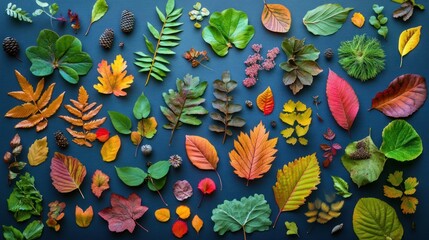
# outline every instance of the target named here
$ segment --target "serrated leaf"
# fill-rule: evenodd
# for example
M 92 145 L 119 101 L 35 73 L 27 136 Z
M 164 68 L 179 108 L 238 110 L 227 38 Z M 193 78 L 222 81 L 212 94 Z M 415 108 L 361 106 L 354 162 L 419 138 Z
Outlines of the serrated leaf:
M 402 67 L 402 63 L 403 57 L 416 48 L 420 41 L 421 29 L 422 25 L 417 27 L 411 28 L 405 30 L 400 34 L 398 44 L 398 50 L 401 57 L 400 67 Z
M 265 114 L 263 115 L 267 115 L 271 114 L 274 109 L 274 99 L 272 91 L 270 87 L 266 87 L 268 88 L 265 90 L 260 94 L 258 96 L 256 100 L 257 105 L 260 110 Z
M 30 146 L 27 157 L 28 157 L 28 161 L 31 166 L 36 166 L 44 162 L 47 158 L 48 152 L 49 150 L 48 145 L 47 138 L 46 136 L 41 139 L 39 139 L 35 140 L 33 144 Z
M 392 185 L 397 187 L 398 186 L 402 183 L 403 179 L 403 172 L 401 171 L 396 171 L 392 174 L 389 174 L 387 181 L 392 184 Z
M 288 32 L 290 28 L 291 24 L 291 14 L 288 8 L 280 4 L 270 4 L 264 3 L 264 7 L 262 11 L 261 20 L 263 24 L 266 29 L 273 32 L 284 33 Z
M 84 197 L 79 187 L 83 181 L 86 175 L 86 167 L 77 159 L 73 157 L 62 154 L 56 151 L 52 159 L 50 168 L 51 170 L 50 174 L 52 181 L 53 186 L 61 193 L 67 193 L 72 191 L 78 189 L 82 197 Z
M 336 194 L 341 196 L 345 198 L 348 198 L 353 194 L 348 191 L 348 189 L 349 187 L 347 182 L 342 178 L 337 176 L 331 176 L 334 183 L 334 187 L 337 192 L 336 193 Z
M 388 197 L 389 198 L 398 198 L 402 197 L 403 193 L 401 190 L 396 189 L 396 188 L 384 185 L 383 188 L 384 196 Z
M 417 198 L 408 196 L 403 196 L 401 199 L 402 203 L 401 204 L 401 209 L 404 214 L 411 214 L 415 213 L 417 206 L 419 202 Z
M 297 235 L 299 237 L 298 231 L 298 227 L 295 222 L 290 222 L 286 221 L 285 224 L 287 230 L 286 235 Z
M 105 142 L 104 142 L 102 147 L 100 151 L 103 161 L 107 162 L 111 162 L 115 160 L 116 160 L 117 154 L 121 146 L 121 141 L 119 136 L 117 135 L 111 137 Z
M 318 7 L 307 12 L 303 18 L 303 22 L 307 29 L 309 31 L 315 35 L 320 35 L 325 36 L 333 34 L 339 30 L 342 26 L 342 25 L 346 20 L 350 11 L 354 8 L 344 8 L 338 4 L 325 4 Z

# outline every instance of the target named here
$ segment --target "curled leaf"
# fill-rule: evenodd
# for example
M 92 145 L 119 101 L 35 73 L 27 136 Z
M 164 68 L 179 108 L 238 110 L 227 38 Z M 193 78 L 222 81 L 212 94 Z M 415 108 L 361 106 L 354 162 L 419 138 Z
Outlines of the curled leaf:
M 406 55 L 415 48 L 419 44 L 422 26 L 418 26 L 416 27 L 407 29 L 402 32 L 399 37 L 398 45 L 398 49 L 401 57 L 400 66 L 401 68 L 402 66 L 402 61 L 404 56 Z
M 121 146 L 121 141 L 119 136 L 117 135 L 115 135 L 107 140 L 103 145 L 100 151 L 101 151 L 101 153 L 103 161 L 108 162 L 110 162 L 116 160 L 116 157 L 119 150 Z
M 173 191 L 174 195 L 178 201 L 182 201 L 189 198 L 193 195 L 193 190 L 191 184 L 186 180 L 180 180 L 176 182 L 173 187 Z
M 195 215 L 192 220 L 192 225 L 196 232 L 199 233 L 201 229 L 202 228 L 204 223 L 202 219 L 197 215 Z
M 76 204 L 75 213 L 76 223 L 79 227 L 84 228 L 88 227 L 91 223 L 94 215 L 92 206 L 89 206 L 85 211 L 77 205 Z
M 274 99 L 272 91 L 270 87 L 269 87 L 260 94 L 258 96 L 256 100 L 257 105 L 260 110 L 265 114 L 263 115 L 268 115 L 272 113 L 274 109 Z
M 110 180 L 109 176 L 104 173 L 100 170 L 96 170 L 93 175 L 92 178 L 92 180 L 91 189 L 94 195 L 99 199 L 102 193 L 102 192 L 110 188 L 109 184 L 109 180 Z
M 356 12 L 352 15 L 354 16 L 351 18 L 352 23 L 359 28 L 360 28 L 364 25 L 365 21 L 365 17 L 360 12 Z
M 291 14 L 288 8 L 284 6 L 281 4 L 270 4 L 264 3 L 264 6 L 261 17 L 261 20 L 265 28 L 270 31 L 280 33 L 284 33 L 288 32 L 291 26 L 291 20 L 292 22 Z
M 47 138 L 46 136 L 41 139 L 38 139 L 30 146 L 27 157 L 28 157 L 28 161 L 31 166 L 36 166 L 44 162 L 47 158 L 48 152 L 49 150 L 48 145 Z
M 187 223 L 181 220 L 177 220 L 173 225 L 172 227 L 172 231 L 175 237 L 180 238 L 181 238 L 188 233 L 188 228 Z
M 162 222 L 167 222 L 170 218 L 170 210 L 167 208 L 159 208 L 161 209 L 157 209 L 154 214 L 155 214 L 155 218 L 159 221 Z
M 50 168 L 51 170 L 50 174 L 52 181 L 53 186 L 61 193 L 67 193 L 72 191 L 78 189 L 83 199 L 84 198 L 83 194 L 79 188 L 84 179 L 86 175 L 86 167 L 77 159 L 73 157 L 64 155 L 60 153 L 56 152 L 52 159 Z

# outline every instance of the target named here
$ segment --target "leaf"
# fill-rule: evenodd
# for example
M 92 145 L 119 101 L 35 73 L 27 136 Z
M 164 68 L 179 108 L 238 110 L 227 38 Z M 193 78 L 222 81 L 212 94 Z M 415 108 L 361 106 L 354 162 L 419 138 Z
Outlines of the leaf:
M 365 17 L 359 12 L 355 12 L 352 17 L 351 20 L 353 24 L 359 28 L 360 28 L 364 25 L 365 21 Z
M 33 220 L 32 222 L 27 225 L 23 232 L 23 237 L 27 240 L 39 239 L 42 235 L 44 226 L 42 222 L 39 220 Z
M 359 239 L 401 239 L 403 235 L 404 231 L 402 225 L 399 220 L 394 209 L 389 205 L 383 201 L 375 198 L 361 198 L 357 203 L 354 209 L 353 214 L 353 228 L 355 233 Z
M 82 45 L 80 40 L 74 36 L 70 35 L 64 35 L 60 37 L 56 32 L 47 29 L 45 29 L 40 31 L 37 41 L 37 46 L 31 46 L 26 49 L 26 55 L 32 64 L 30 70 L 35 76 L 47 76 L 52 74 L 55 69 L 59 69 L 59 73 L 63 79 L 72 84 L 77 84 L 79 81 L 79 76 L 86 75 L 92 67 L 92 60 L 89 54 L 82 51 Z
M 205 195 L 209 195 L 213 193 L 216 189 L 216 185 L 212 179 L 208 178 L 203 178 L 205 179 L 200 180 L 198 184 L 198 189 Z
M 3 225 L 2 227 L 3 231 L 3 236 L 5 240 L 24 240 L 24 237 L 22 233 L 17 229 L 12 226 L 7 226 Z
M 348 188 L 349 188 L 348 184 L 343 178 L 336 176 L 331 176 L 334 183 L 334 187 L 337 192 L 336 193 L 336 194 L 341 196 L 345 198 L 348 198 L 353 194 L 349 192 Z
M 173 191 L 174 195 L 178 201 L 183 201 L 189 198 L 193 195 L 193 189 L 190 183 L 186 180 L 178 180 L 173 186 Z
M 401 171 L 396 171 L 392 174 L 389 174 L 387 181 L 392 184 L 392 185 L 397 187 L 398 186 L 402 183 L 403 179 L 403 172 Z
M 115 167 L 116 172 L 121 181 L 128 186 L 138 186 L 142 184 L 148 175 L 148 174 L 139 168 L 135 167 Z
M 7 15 L 20 21 L 22 21 L 32 23 L 32 20 L 28 12 L 27 12 L 21 8 L 17 7 L 17 5 L 16 4 L 8 3 L 7 7 L 5 10 Z
M 201 104 L 205 102 L 205 100 L 202 96 L 207 88 L 207 82 L 200 82 L 198 77 L 194 77 L 188 73 L 183 80 L 177 78 L 176 84 L 178 92 L 171 89 L 169 91 L 162 94 L 167 107 L 163 106 L 160 107 L 163 114 L 169 122 L 163 126 L 166 129 L 171 129 L 170 144 L 172 143 L 172 138 L 175 131 L 177 129 L 183 124 L 187 124 L 196 126 L 201 125 L 202 122 L 196 116 L 207 114 L 208 112 Z
M 126 67 L 127 68 L 126 62 L 123 58 L 119 53 L 114 61 L 109 67 L 107 61 L 103 60 L 98 64 L 97 70 L 101 76 L 97 77 L 100 82 L 92 86 L 100 93 L 105 94 L 113 94 L 118 97 L 127 95 L 128 94 L 122 90 L 128 88 L 129 88 L 133 82 L 134 76 L 132 75 L 127 75 Z
M 195 215 L 192 220 L 191 225 L 192 223 L 192 226 L 197 233 L 199 233 L 204 224 L 203 220 L 197 215 Z
M 233 168 L 235 174 L 242 178 L 247 179 L 247 186 L 250 180 L 258 179 L 263 177 L 263 175 L 269 171 L 275 158 L 274 154 L 278 151 L 275 148 L 278 138 L 269 139 L 269 132 L 267 133 L 262 121 L 250 131 L 250 136 L 242 131 L 234 142 L 234 149 L 229 152 L 230 163 Z
M 290 100 L 283 105 L 283 112 L 279 114 L 279 118 L 285 123 L 291 126 L 281 131 L 282 136 L 288 140 L 285 141 L 289 144 L 295 145 L 298 139 L 301 145 L 307 145 L 308 141 L 302 137 L 307 134 L 310 125 L 312 121 L 311 115 L 312 113 L 312 109 L 307 107 L 306 105 L 299 101 L 295 102 Z M 295 135 L 292 134 L 295 133 Z
M 243 197 L 239 200 L 235 199 L 231 201 L 226 200 L 221 204 L 217 205 L 216 209 L 213 209 L 211 218 L 214 223 L 213 230 L 222 236 L 228 231 L 235 232 L 242 229 L 246 240 L 246 233 L 251 233 L 257 231 L 266 231 L 272 223 L 269 217 L 271 213 L 271 210 L 269 205 L 262 194 L 254 194 L 253 196 Z
M 93 6 L 92 11 L 90 23 L 87 30 L 85 34 L 85 36 L 89 33 L 90 27 L 91 29 L 92 24 L 100 19 L 105 15 L 108 10 L 108 5 L 106 1 L 107 0 L 97 0 Z
M 400 67 L 402 67 L 402 61 L 403 57 L 413 50 L 418 44 L 420 40 L 421 30 L 422 26 L 418 26 L 416 27 L 407 29 L 402 32 L 401 33 L 399 37 L 398 46 L 399 53 L 401 57 Z
M 138 98 L 135 103 L 133 109 L 133 113 L 136 119 L 140 120 L 141 119 L 146 118 L 149 116 L 151 109 L 149 101 L 147 97 L 146 97 L 143 92 Z
M 49 148 L 48 147 L 47 137 L 46 136 L 41 139 L 37 139 L 30 147 L 28 153 L 28 161 L 31 166 L 36 166 L 44 162 L 47 158 Z
M 76 223 L 79 227 L 84 228 L 88 227 L 91 223 L 93 218 L 93 210 L 92 206 L 89 206 L 85 211 L 77 205 L 76 205 L 75 209 L 75 213 Z
M 389 198 L 401 198 L 403 194 L 404 193 L 400 190 L 396 189 L 396 188 L 384 185 L 383 188 L 384 196 L 388 197 Z
M 181 205 L 176 208 L 176 213 L 180 219 L 187 220 L 185 219 L 189 218 L 190 214 L 191 214 L 190 209 L 189 207 L 184 205 Z
M 329 108 L 335 120 L 339 126 L 348 131 L 350 131 L 359 110 L 359 102 L 355 92 L 348 82 L 341 78 L 336 73 L 329 69 L 326 91 L 327 99 Z
M 148 169 L 148 174 L 149 174 L 151 178 L 158 180 L 159 180 L 165 177 L 168 173 L 169 169 L 171 165 L 169 161 L 165 160 L 163 161 L 159 161 L 151 165 Z
M 154 116 L 149 118 L 141 119 L 138 123 L 137 130 L 139 134 L 143 137 L 150 139 L 154 137 L 154 136 L 157 132 L 157 122 Z
M 286 235 L 297 235 L 299 238 L 298 229 L 298 228 L 295 222 L 290 222 L 286 221 L 285 224 L 287 230 Z
M 265 90 L 260 94 L 258 96 L 256 100 L 257 105 L 259 109 L 260 110 L 265 114 L 263 115 L 267 115 L 271 114 L 274 109 L 274 99 L 272 91 L 270 87 L 266 87 L 268 88 Z
M 275 198 L 279 211 L 274 224 L 274 228 L 281 212 L 295 210 L 305 203 L 306 198 L 310 195 L 312 191 L 317 189 L 317 186 L 320 182 L 320 169 L 315 152 L 314 154 L 296 159 L 294 161 L 284 165 L 283 168 L 278 170 L 277 175 L 277 180 L 273 188 Z
M 116 194 L 112 194 L 110 199 L 111 207 L 106 208 L 98 212 L 99 216 L 108 222 L 109 230 L 112 232 L 122 232 L 126 230 L 133 234 L 134 229 L 137 224 L 145 230 L 141 225 L 135 222 L 145 214 L 148 209 L 148 207 L 141 205 L 141 198 L 137 194 L 133 193 L 126 198 L 120 195 Z
M 407 161 L 411 161 L 415 159 L 420 156 L 423 150 L 423 146 L 422 141 L 420 137 L 414 128 L 409 123 L 404 120 L 395 120 L 391 122 L 383 129 L 382 136 L 383 141 L 380 148 L 380 151 L 383 152 L 386 157 L 394 159 L 402 162 Z
M 280 33 L 284 33 L 288 32 L 291 26 L 291 14 L 288 8 L 280 4 L 270 4 L 264 3 L 264 6 L 261 17 L 261 20 L 265 28 L 270 31 Z
M 19 118 L 23 118 L 25 119 L 15 125 L 15 128 L 30 128 L 35 126 L 37 132 L 41 131 L 47 127 L 48 122 L 48 118 L 55 114 L 55 113 L 61 105 L 65 92 L 62 93 L 49 104 L 55 86 L 54 82 L 43 92 L 44 84 L 44 79 L 40 80 L 35 90 L 25 77 L 15 69 L 15 74 L 22 91 L 17 91 L 9 92 L 8 95 L 24 102 L 22 105 L 15 106 L 6 113 L 4 117 Z
M 415 193 L 416 191 L 416 189 L 415 189 L 418 185 L 419 183 L 415 177 L 408 177 L 404 182 L 405 191 L 404 192 L 405 195 L 411 195 Z
M 99 127 L 101 128 L 98 128 L 96 132 L 95 132 L 97 140 L 103 143 L 107 141 L 110 137 L 110 132 L 105 128 Z
M 125 115 L 121 113 L 114 111 L 108 111 L 109 116 L 113 126 L 114 126 L 115 130 L 123 134 L 130 134 L 132 125 L 131 120 Z
M 119 136 L 117 135 L 110 137 L 103 145 L 100 151 L 102 156 L 103 161 L 107 162 L 111 162 L 115 160 L 116 160 L 117 154 L 121 146 L 121 141 Z
M 419 202 L 417 198 L 408 196 L 403 196 L 401 199 L 402 203 L 401 204 L 401 209 L 404 214 L 414 214 L 416 210 L 416 208 Z
M 342 26 L 342 25 L 346 20 L 350 11 L 354 8 L 344 8 L 338 4 L 325 4 L 318 7 L 307 12 L 303 18 L 303 22 L 306 27 L 308 31 L 315 35 L 320 35 L 325 36 L 333 34 L 339 30 Z
M 92 180 L 91 189 L 94 195 L 98 198 L 100 198 L 102 193 L 106 190 L 110 188 L 109 183 L 110 177 L 104 173 L 100 170 L 97 169 L 94 173 L 92 177 Z
M 64 155 L 58 152 L 55 152 L 51 162 L 51 170 L 50 174 L 52 181 L 53 186 L 61 193 L 67 193 L 72 191 L 78 189 L 83 198 L 84 198 L 83 194 L 79 188 L 84 179 L 86 175 L 86 167 L 77 159 L 73 157 Z
M 204 28 L 202 32 L 202 36 L 205 42 L 211 45 L 214 52 L 219 56 L 223 57 L 228 53 L 228 49 L 234 46 L 239 49 L 244 49 L 253 37 L 255 30 L 253 26 L 248 24 L 248 17 L 246 13 L 242 11 L 236 10 L 233 8 L 229 8 L 219 12 L 214 12 L 210 17 L 209 21 L 209 25 Z
M 167 208 L 159 208 L 161 209 L 157 209 L 154 214 L 156 219 L 161 222 L 167 222 L 170 218 L 170 210 Z
M 188 228 L 187 223 L 181 220 L 176 220 L 172 227 L 172 231 L 174 236 L 178 238 L 182 238 L 183 236 L 187 234 L 188 230 Z
M 371 109 L 376 109 L 382 112 L 387 116 L 395 118 L 401 118 L 410 116 L 423 105 L 427 97 L 427 89 L 425 79 L 423 76 L 415 74 L 404 74 L 394 79 L 385 90 L 378 92 L 372 100 L 372 104 Z

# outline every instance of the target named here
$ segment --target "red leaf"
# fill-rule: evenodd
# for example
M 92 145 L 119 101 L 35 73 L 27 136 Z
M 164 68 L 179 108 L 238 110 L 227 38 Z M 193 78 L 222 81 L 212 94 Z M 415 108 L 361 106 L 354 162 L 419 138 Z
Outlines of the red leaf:
M 122 232 L 127 230 L 131 233 L 133 232 L 136 225 L 137 224 L 142 228 L 147 231 L 146 229 L 136 222 L 136 220 L 142 217 L 149 208 L 141 205 L 141 198 L 137 194 L 133 193 L 127 198 L 124 198 L 123 196 L 115 194 L 111 194 L 111 207 L 106 208 L 99 212 L 98 215 L 108 222 L 109 230 L 112 232 Z
M 109 139 L 110 133 L 107 129 L 103 128 L 98 128 L 96 132 L 96 136 L 97 140 L 104 143 L 105 142 Z
M 109 180 L 110 180 L 109 176 L 104 173 L 100 170 L 96 170 L 93 175 L 92 178 L 92 180 L 91 189 L 94 195 L 99 199 L 103 191 L 108 189 L 110 188 L 109 184 Z
M 216 186 L 214 181 L 212 179 L 208 178 L 205 178 L 201 180 L 198 185 L 198 189 L 204 194 L 210 194 L 216 190 Z
M 73 157 L 69 156 L 56 152 L 52 159 L 50 168 L 51 170 L 50 174 L 52 181 L 53 186 L 61 193 L 67 193 L 72 191 L 78 189 L 82 197 L 84 197 L 79 187 L 83 181 L 86 175 L 86 167 L 77 159 Z
M 272 113 L 274 109 L 274 99 L 272 91 L 270 87 L 268 87 L 265 91 L 258 95 L 257 100 L 256 100 L 258 108 L 265 114 L 263 115 L 268 115 Z
M 188 232 L 188 228 L 187 223 L 181 220 L 177 220 L 173 225 L 172 227 L 172 231 L 175 237 L 176 236 L 177 238 L 181 238 Z
M 333 149 L 338 150 L 342 149 L 341 145 L 337 143 L 334 143 L 332 146 Z
M 353 89 L 348 82 L 341 78 L 334 72 L 331 70 L 329 70 L 326 91 L 329 108 L 337 124 L 346 130 L 349 131 L 352 126 L 358 112 L 359 108 L 359 104 L 358 99 Z
M 372 100 L 372 104 L 371 108 L 376 109 L 382 112 L 387 116 L 397 118 L 408 117 L 420 108 L 424 103 L 426 99 L 427 95 L 427 90 L 425 80 L 425 78 L 419 75 L 415 74 L 405 74 L 396 78 L 389 84 L 388 88 L 381 92 L 377 93 L 375 97 Z
M 334 132 L 329 128 L 327 128 L 327 130 L 323 135 L 325 139 L 329 140 L 333 140 L 335 137 L 336 136 Z
M 324 151 L 330 151 L 331 150 L 331 146 L 327 144 L 320 144 L 320 148 Z

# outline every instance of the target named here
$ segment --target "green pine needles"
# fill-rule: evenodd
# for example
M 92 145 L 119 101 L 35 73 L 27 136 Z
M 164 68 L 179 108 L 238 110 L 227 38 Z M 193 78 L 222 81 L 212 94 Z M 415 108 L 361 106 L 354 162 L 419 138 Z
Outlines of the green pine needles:
M 339 60 L 340 65 L 346 70 L 349 76 L 365 81 L 375 78 L 384 68 L 385 64 L 385 55 L 384 51 L 381 46 L 380 42 L 374 38 L 370 38 L 365 35 L 356 35 L 352 41 L 347 41 L 341 42 L 340 46 L 338 50 Z

